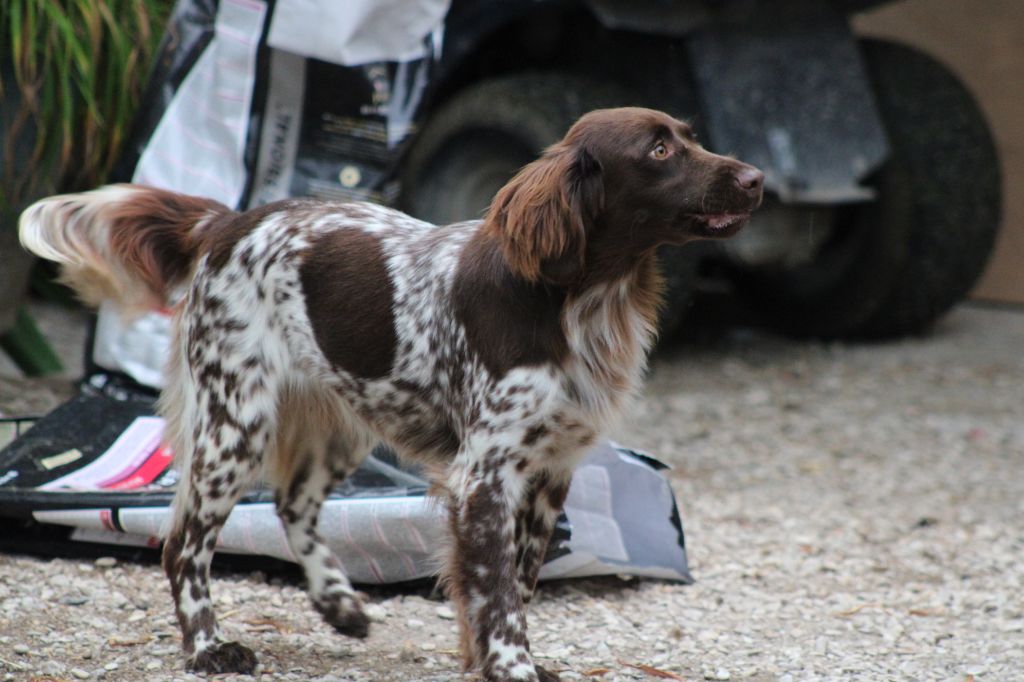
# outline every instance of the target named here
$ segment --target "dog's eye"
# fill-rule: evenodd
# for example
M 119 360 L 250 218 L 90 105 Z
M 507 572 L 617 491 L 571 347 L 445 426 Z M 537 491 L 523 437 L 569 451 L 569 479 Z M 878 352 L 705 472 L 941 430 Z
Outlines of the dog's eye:
M 658 160 L 663 160 L 669 156 L 669 151 L 667 147 L 664 143 L 659 142 L 653 149 L 651 152 L 652 157 Z

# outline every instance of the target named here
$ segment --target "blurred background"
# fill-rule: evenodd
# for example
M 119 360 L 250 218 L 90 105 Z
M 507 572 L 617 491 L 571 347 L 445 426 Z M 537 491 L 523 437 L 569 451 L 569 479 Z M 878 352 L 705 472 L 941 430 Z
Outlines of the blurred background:
M 972 294 L 982 300 L 1024 303 L 1024 190 L 1020 187 L 1024 176 L 1024 92 L 1019 84 L 1024 82 L 1024 50 L 1020 38 L 1024 25 L 1024 5 L 1013 0 L 989 0 L 979 3 L 962 0 L 908 0 L 888 4 L 854 17 L 853 26 L 859 34 L 887 39 L 911 45 L 938 59 L 955 73 L 978 101 L 994 134 L 1003 172 L 1004 208 L 998 237 L 992 258 Z
M 131 0 L 78 3 L 13 0 L 0 9 L 2 188 L 0 208 L 0 344 L 25 372 L 38 375 L 58 366 L 23 305 L 29 285 L 36 298 L 66 299 L 49 270 L 33 264 L 16 246 L 15 217 L 31 201 L 47 194 L 91 188 L 108 181 L 135 181 L 213 197 L 241 209 L 293 195 L 382 201 L 439 224 L 478 216 L 505 180 L 590 108 L 623 105 L 654 106 L 694 122 L 706 147 L 758 164 L 768 173 L 769 200 L 747 230 L 726 246 L 702 244 L 660 253 L 670 288 L 661 333 L 669 341 L 693 317 L 760 326 L 798 337 L 874 340 L 922 333 L 964 298 L 1008 304 L 1024 304 L 1024 96 L 1023 4 L 1010 0 L 881 0 L 676 2 L 434 0 L 333 3 Z

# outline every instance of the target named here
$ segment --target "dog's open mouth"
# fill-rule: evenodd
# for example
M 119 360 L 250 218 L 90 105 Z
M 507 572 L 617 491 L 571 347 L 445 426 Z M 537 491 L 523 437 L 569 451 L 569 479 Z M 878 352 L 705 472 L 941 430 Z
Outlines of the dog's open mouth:
M 723 230 L 738 223 L 745 221 L 751 216 L 749 212 L 741 213 L 702 214 L 693 216 L 697 221 L 702 223 L 713 230 Z
M 706 237 L 728 237 L 736 232 L 746 223 L 750 216 L 750 212 L 737 212 L 733 213 L 720 213 L 694 214 L 689 217 L 697 224 L 700 232 Z

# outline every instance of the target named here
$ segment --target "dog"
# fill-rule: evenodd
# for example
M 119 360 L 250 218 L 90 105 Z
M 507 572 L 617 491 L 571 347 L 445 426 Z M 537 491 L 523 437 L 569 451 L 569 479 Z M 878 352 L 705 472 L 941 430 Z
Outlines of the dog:
M 762 199 L 763 174 L 753 166 L 703 150 L 689 125 L 660 112 L 637 107 L 592 111 L 501 189 L 483 219 L 439 228 L 379 205 L 294 199 L 238 213 L 213 201 L 135 185 L 119 185 L 41 200 L 22 213 L 19 235 L 26 249 L 61 264 L 64 279 L 89 303 L 112 299 L 127 311 L 173 306 L 175 336 L 160 407 L 182 474 L 162 555 L 181 629 L 188 670 L 253 673 L 258 662 L 252 650 L 221 635 L 212 606 L 208 573 L 219 530 L 238 498 L 262 475 L 276 491 L 276 506 L 293 553 L 305 571 L 311 603 L 340 634 L 365 638 L 369 621 L 339 562 L 317 533 L 318 512 L 328 491 L 352 472 L 379 439 L 425 467 L 448 504 L 451 542 L 442 575 L 458 612 L 464 663 L 478 666 L 487 682 L 560 679 L 531 659 L 524 616 L 554 523 L 564 501 L 575 464 L 636 395 L 655 332 L 661 285 L 654 252 L 659 245 L 729 237 L 738 231 Z

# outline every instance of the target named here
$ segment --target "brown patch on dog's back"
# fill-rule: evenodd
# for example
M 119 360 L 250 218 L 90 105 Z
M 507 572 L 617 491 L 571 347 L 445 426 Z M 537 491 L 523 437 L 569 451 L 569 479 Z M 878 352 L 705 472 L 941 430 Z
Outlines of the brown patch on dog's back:
M 376 236 L 358 229 L 338 229 L 316 238 L 305 253 L 300 273 L 308 314 L 318 346 L 333 366 L 361 378 L 380 378 L 386 376 L 393 367 L 397 343 L 393 310 L 394 286 L 388 272 L 380 242 Z

